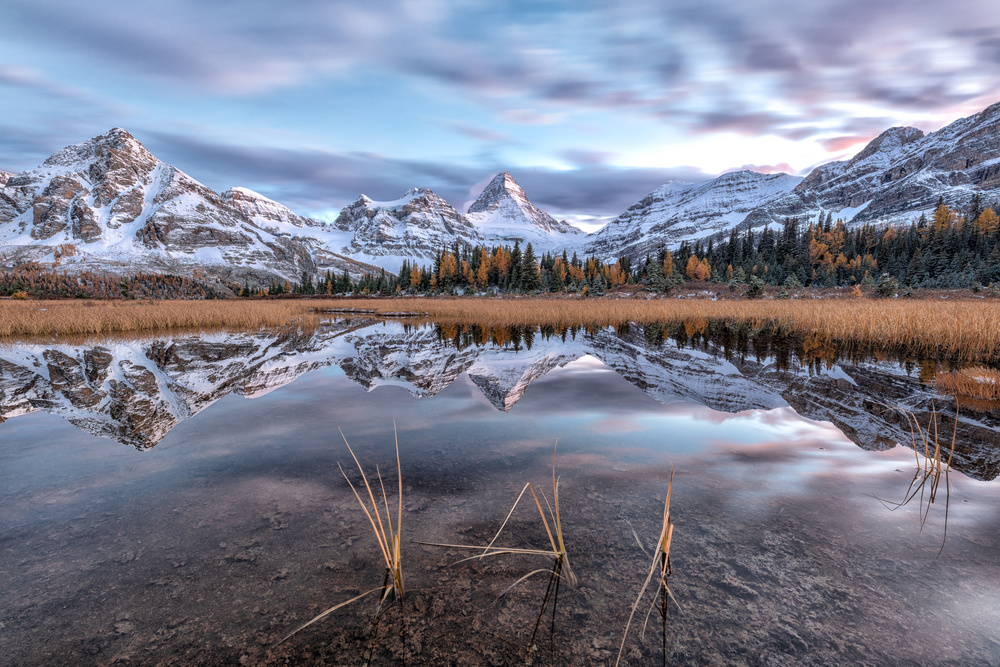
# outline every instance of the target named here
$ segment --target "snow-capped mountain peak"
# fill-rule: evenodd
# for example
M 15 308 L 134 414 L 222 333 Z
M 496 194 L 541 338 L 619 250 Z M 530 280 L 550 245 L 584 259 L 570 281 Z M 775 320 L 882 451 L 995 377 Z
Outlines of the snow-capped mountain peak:
M 11 176 L 0 188 L 0 246 L 5 246 L 6 256 L 14 261 L 28 260 L 58 264 L 65 270 L 107 269 L 113 266 L 128 272 L 147 271 L 190 275 L 196 272 L 231 281 L 251 280 L 255 282 L 298 276 L 315 268 L 308 248 L 284 236 L 268 232 L 218 194 L 176 168 L 157 159 L 136 138 L 120 127 L 56 152 L 35 169 Z
M 515 242 L 532 243 L 536 249 L 557 251 L 578 246 L 585 233 L 565 221 L 559 221 L 546 212 L 535 207 L 528 198 L 524 190 L 507 171 L 495 176 L 483 190 L 475 202 L 469 207 L 467 216 L 488 242 L 509 244 Z
M 477 199 L 469 208 L 468 213 L 483 212 L 501 205 L 506 199 L 512 199 L 521 207 L 534 209 L 523 189 L 509 173 L 506 171 L 495 176 L 483 190 Z
M 335 229 L 353 234 L 343 251 L 349 254 L 397 271 L 403 258 L 420 261 L 432 260 L 441 248 L 448 248 L 457 242 L 468 247 L 481 242 L 482 238 L 468 220 L 446 201 L 428 188 L 411 188 L 399 199 L 388 201 L 375 201 L 364 195 L 343 209 L 334 223 Z
M 235 187 L 221 193 L 221 197 L 225 202 L 243 213 L 258 225 L 282 233 L 302 233 L 303 228 L 314 227 L 322 228 L 326 226 L 323 222 L 297 214 L 286 206 L 248 188 L 242 187 Z

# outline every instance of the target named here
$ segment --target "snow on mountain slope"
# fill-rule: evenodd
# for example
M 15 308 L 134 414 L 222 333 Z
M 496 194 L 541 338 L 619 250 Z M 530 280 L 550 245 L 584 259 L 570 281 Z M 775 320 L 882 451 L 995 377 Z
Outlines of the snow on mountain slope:
M 4 186 L 14 174 L 12 173 L 0 170 L 0 187 Z
M 58 151 L 37 168 L 11 177 L 0 191 L 0 250 L 16 259 L 53 261 L 58 247 L 64 269 L 83 268 L 129 272 L 145 270 L 189 274 L 198 270 L 227 280 L 293 278 L 315 269 L 307 247 L 258 227 L 216 193 L 174 167 L 158 160 L 125 130 L 116 127 L 105 134 Z
M 668 183 L 651 193 L 592 236 L 584 249 L 609 260 L 624 253 L 637 258 L 662 246 L 675 247 L 683 240 L 694 240 L 727 232 L 734 227 L 745 229 L 781 224 L 787 217 L 796 216 L 808 223 L 828 213 L 850 224 L 906 224 L 933 210 L 941 197 L 950 207 L 965 210 L 976 192 L 982 195 L 984 204 L 995 205 L 1000 199 L 1000 102 L 975 115 L 957 121 L 929 135 L 910 127 L 893 127 L 882 133 L 851 159 L 820 165 L 803 179 L 781 174 L 769 175 L 737 171 L 700 184 Z
M 367 273 L 377 272 L 380 267 L 338 253 L 333 250 L 348 244 L 352 235 L 324 222 L 297 214 L 287 207 L 247 188 L 235 187 L 220 194 L 225 202 L 242 213 L 259 228 L 273 235 L 288 237 L 309 247 L 316 270 L 323 272 L 330 270 L 337 273 L 346 270 L 352 278 L 358 278 Z
M 788 194 L 801 182 L 801 178 L 782 173 L 766 174 L 746 170 L 724 174 L 714 179 L 694 184 L 672 181 L 660 187 L 632 206 L 591 237 L 585 248 L 587 255 L 592 253 L 609 262 L 622 255 L 637 257 L 657 251 L 661 246 L 674 247 L 684 240 L 692 241 L 725 231 L 740 223 L 755 210 Z
M 352 235 L 339 251 L 391 270 L 397 270 L 404 258 L 422 263 L 432 261 L 439 250 L 451 248 L 456 242 L 464 246 L 471 246 L 481 242 L 482 238 L 470 222 L 442 198 L 429 189 L 412 188 L 397 200 L 377 202 L 363 195 L 353 203 L 342 210 L 334 224 L 337 229 Z
M 299 215 L 283 205 L 247 188 L 241 187 L 235 187 L 221 193 L 221 197 L 226 203 L 240 211 L 259 226 L 275 233 L 291 234 L 300 233 L 307 228 L 325 229 L 327 225 L 321 221 Z
M 572 250 L 579 246 L 586 236 L 584 232 L 565 221 L 559 221 L 533 205 L 522 188 L 507 171 L 495 176 L 469 208 L 467 217 L 488 243 L 510 245 L 518 242 L 523 246 L 531 242 L 536 252 Z
M 823 165 L 814 170 L 791 194 L 773 204 L 770 211 L 762 211 L 761 219 L 792 215 L 812 219 L 826 211 L 853 223 L 894 224 L 907 223 L 934 209 L 940 197 L 952 208 L 966 209 L 975 193 L 979 192 L 987 203 L 994 204 L 1000 196 L 1000 102 L 977 114 L 958 120 L 939 130 L 926 135 L 917 128 L 896 127 L 886 130 L 850 160 Z

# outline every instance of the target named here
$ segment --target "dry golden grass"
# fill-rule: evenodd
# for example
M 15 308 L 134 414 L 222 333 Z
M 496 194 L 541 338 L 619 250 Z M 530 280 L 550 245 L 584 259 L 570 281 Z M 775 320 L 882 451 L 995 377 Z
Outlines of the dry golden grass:
M 668 600 L 673 599 L 668 584 L 668 579 L 671 573 L 670 556 L 670 551 L 672 543 L 673 523 L 670 512 L 672 490 L 673 472 L 671 472 L 667 490 L 662 520 L 662 527 L 653 556 L 651 567 L 636 599 L 632 606 L 616 661 L 615 666 L 620 664 L 627 636 L 636 612 L 649 585 L 655 576 L 658 580 L 658 594 L 663 624 L 663 633 L 662 637 L 664 664 L 666 660 L 666 625 Z M 657 601 L 655 596 L 650 605 L 643 628 L 644 631 L 653 607 Z M 633 534 L 640 548 L 645 552 L 641 542 L 633 529 Z
M 915 414 L 911 411 L 899 408 L 889 408 L 897 411 L 905 417 L 911 434 L 911 446 L 914 452 L 916 464 L 916 471 L 901 501 L 891 502 L 875 496 L 881 503 L 892 511 L 905 507 L 919 497 L 920 528 L 922 532 L 933 504 L 937 498 L 940 482 L 943 478 L 945 482 L 945 495 L 944 526 L 941 545 L 938 556 L 942 553 L 946 542 L 950 501 L 950 490 L 949 475 L 957 437 L 958 411 L 957 406 L 950 444 L 938 431 L 938 413 L 933 407 L 927 426 L 922 428 Z M 943 455 L 946 447 L 948 451 L 946 460 Z
M 312 324 L 319 318 L 310 310 L 325 302 L 308 302 L 304 300 L 220 300 L 202 301 L 138 300 L 134 301 L 42 300 L 14 301 L 0 301 L 0 338 L 61 335 L 92 336 L 192 329 L 206 330 L 225 328 L 247 330 L 284 326 L 299 323 Z
M 969 367 L 955 371 L 937 373 L 934 382 L 936 388 L 944 394 L 958 398 L 964 406 L 970 399 L 977 404 L 986 403 L 996 405 L 1000 402 L 1000 371 L 994 369 L 982 367 Z
M 254 329 L 317 321 L 316 309 L 370 309 L 377 314 L 416 313 L 433 322 L 495 326 L 549 325 L 553 326 L 612 325 L 628 322 L 643 324 L 705 318 L 748 323 L 752 328 L 772 324 L 803 335 L 818 335 L 843 343 L 855 343 L 877 349 L 906 348 L 914 353 L 955 355 L 965 359 L 993 359 L 1000 356 L 1000 302 L 980 300 L 846 300 L 830 299 L 745 301 L 688 299 L 440 298 L 362 299 L 323 300 L 135 301 L 106 302 L 78 301 L 0 301 L 0 337 L 78 334 L 89 335 L 199 328 Z

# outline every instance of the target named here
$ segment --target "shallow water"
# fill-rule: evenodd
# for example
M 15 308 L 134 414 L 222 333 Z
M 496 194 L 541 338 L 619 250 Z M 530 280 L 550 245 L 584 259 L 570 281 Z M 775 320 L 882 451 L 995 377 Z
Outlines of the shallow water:
M 0 350 L 0 557 L 0 641 L 8 664 L 362 664 L 369 653 L 377 664 L 556 664 L 614 664 L 629 612 L 650 565 L 635 537 L 648 549 L 657 540 L 669 473 L 674 470 L 671 602 L 665 627 L 656 611 L 644 637 L 634 625 L 625 643 L 622 664 L 660 664 L 664 643 L 670 664 L 997 664 L 1000 660 L 1000 495 L 996 417 L 988 413 L 960 414 L 955 460 L 933 506 L 916 500 L 892 512 L 885 506 L 904 498 L 916 467 L 912 450 L 891 443 L 909 438 L 904 421 L 875 403 L 907 406 L 924 422 L 932 396 L 914 369 L 889 361 L 802 364 L 665 339 L 640 328 L 512 337 L 501 345 L 456 339 L 451 330 L 354 319 L 299 335 L 260 333 L 159 337 L 86 346 L 26 344 Z M 410 541 L 488 544 L 526 481 L 550 496 L 555 440 L 561 521 L 578 587 L 560 586 L 553 624 L 551 595 L 532 650 L 525 652 L 543 604 L 548 576 L 539 574 L 498 596 L 521 576 L 552 564 L 544 557 L 511 555 L 457 563 L 469 553 Z M 359 481 L 338 426 L 370 473 L 379 465 L 395 502 L 394 420 L 398 431 L 404 494 L 403 544 L 405 648 L 398 613 L 386 615 L 370 643 L 374 598 L 349 605 L 276 647 L 282 636 L 324 609 L 382 584 L 384 569 L 372 532 L 337 464 Z M 544 547 L 548 541 L 534 505 L 522 501 L 497 544 Z

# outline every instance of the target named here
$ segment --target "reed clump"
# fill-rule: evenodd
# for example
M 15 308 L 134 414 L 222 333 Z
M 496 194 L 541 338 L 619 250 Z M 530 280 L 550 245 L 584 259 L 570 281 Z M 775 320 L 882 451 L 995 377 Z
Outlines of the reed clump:
M 395 523 L 393 520 L 381 474 L 376 466 L 376 474 L 382 502 L 381 508 L 367 476 L 358 459 L 342 431 L 341 435 L 357 467 L 364 489 L 363 495 L 339 465 L 342 474 L 349 485 L 370 524 L 380 550 L 386 568 L 382 586 L 367 591 L 355 597 L 330 607 L 289 633 L 277 643 L 281 644 L 299 632 L 344 607 L 375 593 L 379 593 L 378 606 L 373 620 L 371 649 L 373 650 L 378 631 L 379 623 L 384 613 L 391 609 L 393 604 L 398 604 L 400 615 L 400 628 L 405 650 L 405 622 L 402 603 L 404 589 L 401 546 L 402 490 L 401 469 L 399 459 L 398 438 L 395 434 L 395 423 L 394 433 L 397 469 L 398 497 Z
M 552 559 L 551 567 L 535 569 L 520 577 L 501 593 L 500 597 L 531 577 L 541 574 L 549 574 L 548 584 L 531 637 L 524 652 L 528 654 L 532 650 L 548 601 L 553 599 L 551 634 L 554 635 L 556 607 L 558 602 L 559 586 L 563 580 L 574 589 L 577 585 L 577 578 L 571 569 L 562 529 L 559 499 L 559 480 L 555 472 L 556 453 L 554 448 L 552 466 L 552 490 L 553 500 L 551 504 L 543 492 L 537 491 L 530 482 L 525 484 L 497 532 L 487 545 L 470 545 L 424 542 L 416 543 L 431 546 L 479 551 L 476 555 L 458 561 L 463 562 L 506 554 L 521 554 L 547 557 Z M 521 500 L 527 492 L 531 494 L 548 538 L 550 548 L 523 548 L 495 546 Z M 543 510 L 539 495 L 544 502 L 547 512 Z
M 958 413 L 958 405 L 956 404 L 955 420 L 950 443 L 938 433 L 938 414 L 932 405 L 931 413 L 926 426 L 922 427 L 914 413 L 900 408 L 890 408 L 902 414 L 906 420 L 911 434 L 911 447 L 915 456 L 916 470 L 902 499 L 896 503 L 875 496 L 877 500 L 892 511 L 902 508 L 917 500 L 920 513 L 920 531 L 924 528 L 932 506 L 937 500 L 941 481 L 944 480 L 945 502 L 943 536 L 939 556 L 943 551 L 947 535 L 950 494 L 949 474 L 957 437 Z
M 661 529 L 654 551 L 649 571 L 632 607 L 625 629 L 615 665 L 619 665 L 633 619 L 651 582 L 657 578 L 657 592 L 650 603 L 643 626 L 644 633 L 652 610 L 658 602 L 662 624 L 662 647 L 663 663 L 666 664 L 666 626 L 668 614 L 668 604 L 673 598 L 669 588 L 668 580 L 672 573 L 670 554 L 673 532 L 673 523 L 670 512 L 673 476 L 671 470 L 662 517 Z M 637 543 L 645 554 L 645 549 L 637 534 L 632 531 Z
M 961 404 L 969 407 L 994 409 L 1000 406 L 1000 370 L 979 366 L 975 366 L 949 372 L 939 372 L 934 379 L 935 388 L 941 393 L 956 398 Z

